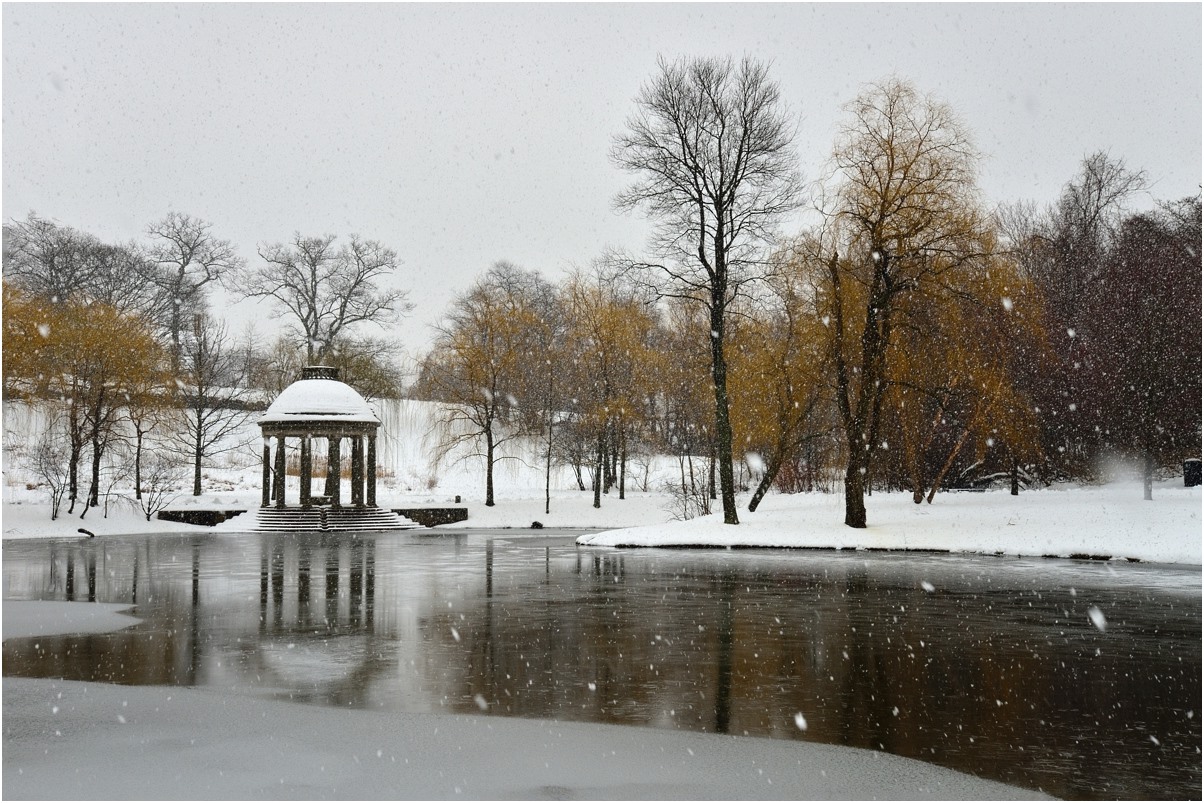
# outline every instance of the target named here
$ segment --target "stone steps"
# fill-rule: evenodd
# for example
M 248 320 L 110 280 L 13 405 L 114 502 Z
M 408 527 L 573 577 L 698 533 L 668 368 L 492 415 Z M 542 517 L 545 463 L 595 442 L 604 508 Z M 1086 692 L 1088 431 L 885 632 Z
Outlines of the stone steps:
M 341 508 L 315 507 L 308 509 L 293 507 L 281 509 L 271 507 L 257 509 L 254 514 L 254 525 L 249 528 L 258 531 L 287 532 L 368 532 L 412 529 L 419 525 L 388 510 L 377 508 Z

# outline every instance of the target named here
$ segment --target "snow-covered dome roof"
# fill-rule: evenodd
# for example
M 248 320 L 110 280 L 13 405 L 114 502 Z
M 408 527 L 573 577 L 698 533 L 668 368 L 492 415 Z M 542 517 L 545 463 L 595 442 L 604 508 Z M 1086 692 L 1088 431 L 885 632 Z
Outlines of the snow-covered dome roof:
M 288 386 L 268 408 L 259 421 L 259 425 L 307 421 L 320 421 L 380 424 L 379 419 L 361 395 L 347 384 L 338 380 L 335 369 L 306 368 L 302 378 Z

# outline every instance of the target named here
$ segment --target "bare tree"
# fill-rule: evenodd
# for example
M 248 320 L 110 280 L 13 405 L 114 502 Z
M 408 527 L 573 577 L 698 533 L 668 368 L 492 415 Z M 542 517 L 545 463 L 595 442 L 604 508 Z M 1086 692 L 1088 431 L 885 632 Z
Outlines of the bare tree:
M 445 403 L 439 425 L 438 457 L 444 458 L 464 446 L 474 450 L 472 456 L 485 459 L 485 506 L 495 505 L 494 482 L 495 465 L 504 458 L 500 447 L 524 433 L 519 396 L 534 382 L 537 388 L 543 372 L 533 358 L 539 347 L 540 296 L 532 291 L 543 282 L 538 276 L 504 262 L 495 264 L 474 286 L 455 300 L 433 348 L 424 361 L 419 382 L 420 393 Z
M 288 319 L 290 334 L 305 347 L 308 364 L 322 363 L 329 358 L 336 343 L 350 336 L 359 323 L 384 324 L 410 309 L 403 291 L 379 287 L 398 267 L 397 253 L 374 240 L 365 240 L 354 234 L 343 248 L 335 248 L 335 235 L 303 238 L 298 232 L 291 243 L 262 246 L 258 252 L 265 264 L 261 269 L 242 271 L 239 290 L 244 297 L 270 298 L 277 303 L 276 316 Z
M 29 294 L 45 298 L 55 303 L 63 303 L 77 297 L 90 285 L 96 264 L 87 257 L 87 249 L 97 241 L 91 236 L 37 216 L 32 211 L 24 221 L 12 220 L 4 226 L 4 275 Z
M 79 303 L 101 303 L 123 314 L 139 316 L 148 321 L 157 323 L 163 320 L 168 306 L 168 296 L 158 286 L 159 272 L 156 264 L 145 256 L 136 244 L 106 244 L 93 236 L 30 214 L 25 221 L 12 221 L 4 226 L 5 246 L 5 274 L 15 286 L 30 294 L 56 304 Z
M 27 465 L 45 485 L 49 494 L 51 520 L 57 519 L 64 498 L 70 486 L 70 462 L 72 458 L 72 448 L 59 415 L 52 411 L 50 421 L 27 457 Z
M 652 245 L 661 262 L 636 266 L 653 270 L 661 296 L 688 299 L 705 307 L 710 319 L 711 378 L 715 397 L 715 451 L 719 466 L 725 523 L 737 524 L 731 427 L 727 386 L 726 325 L 729 307 L 763 271 L 762 246 L 773 238 L 775 222 L 798 205 L 800 183 L 793 146 L 794 129 L 782 106 L 777 85 L 769 80 L 767 66 L 746 58 L 736 65 L 729 59 L 659 60 L 658 73 L 636 97 L 637 111 L 627 121 L 627 131 L 613 140 L 612 159 L 618 166 L 636 175 L 635 183 L 616 200 L 620 209 L 644 209 L 657 223 Z
M 204 315 L 194 317 L 192 336 L 186 338 L 182 354 L 181 390 L 183 395 L 183 403 L 173 441 L 175 451 L 190 458 L 193 466 L 192 495 L 202 494 L 202 466 L 215 455 L 237 450 L 246 444 L 246 439 L 238 439 L 239 432 L 250 415 L 247 403 L 250 393 L 246 385 L 247 365 L 243 354 L 229 346 L 225 326 Z
M 1041 411 L 1040 424 L 1045 461 L 1042 472 L 1054 477 L 1092 476 L 1099 421 L 1088 415 L 1088 400 L 1101 375 L 1090 367 L 1083 334 L 1095 324 L 1090 309 L 1105 272 L 1130 200 L 1146 188 L 1145 172 L 1128 168 L 1123 160 L 1098 151 L 1084 158 L 1076 175 L 1065 185 L 1057 202 L 1043 210 L 1030 203 L 1005 207 L 1000 216 L 1012 256 L 1017 259 L 1040 297 L 1050 349 L 1045 359 L 1026 361 L 1021 379 Z
M 1126 451 L 1140 460 L 1145 500 L 1152 499 L 1154 471 L 1199 454 L 1201 423 L 1201 259 L 1200 254 L 1201 206 L 1199 196 L 1143 214 L 1132 215 L 1123 222 L 1086 308 L 1085 354 L 1094 380 L 1085 395 L 1100 424 L 1095 428 L 1102 447 Z
M 156 513 L 165 508 L 177 498 L 184 472 L 180 463 L 159 451 L 152 451 L 148 457 L 142 474 L 140 488 L 141 492 L 136 499 L 136 504 L 149 522 Z
M 217 282 L 243 264 L 229 241 L 217 239 L 212 233 L 212 224 L 175 211 L 148 227 L 148 234 L 152 239 L 149 256 L 161 267 L 156 280 L 167 298 L 166 328 L 169 335 L 172 372 L 179 373 L 182 341 L 193 315 L 203 312 L 206 285 Z

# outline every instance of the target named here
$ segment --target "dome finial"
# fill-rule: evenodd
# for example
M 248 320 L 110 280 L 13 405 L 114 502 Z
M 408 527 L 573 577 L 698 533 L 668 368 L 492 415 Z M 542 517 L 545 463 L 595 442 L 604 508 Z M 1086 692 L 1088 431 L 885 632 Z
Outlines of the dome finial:
M 326 379 L 339 381 L 339 368 L 330 366 L 308 366 L 303 368 L 302 379 Z

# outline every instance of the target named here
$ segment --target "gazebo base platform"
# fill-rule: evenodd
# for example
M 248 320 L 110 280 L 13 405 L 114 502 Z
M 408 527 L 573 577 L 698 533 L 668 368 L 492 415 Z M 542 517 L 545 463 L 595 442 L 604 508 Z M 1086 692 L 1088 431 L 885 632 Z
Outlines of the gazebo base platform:
M 274 507 L 260 508 L 254 512 L 254 525 L 248 529 L 259 531 L 288 532 L 370 532 L 404 530 L 416 528 L 420 525 L 389 510 L 378 508 L 362 508 L 348 507 L 334 508 L 322 506 L 309 508 L 293 507 L 278 508 Z

